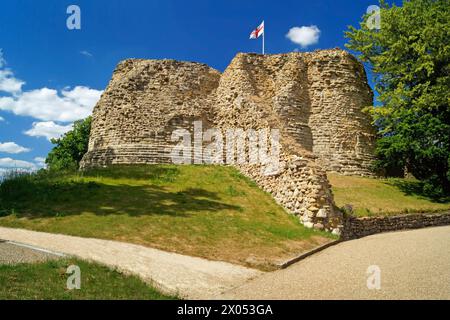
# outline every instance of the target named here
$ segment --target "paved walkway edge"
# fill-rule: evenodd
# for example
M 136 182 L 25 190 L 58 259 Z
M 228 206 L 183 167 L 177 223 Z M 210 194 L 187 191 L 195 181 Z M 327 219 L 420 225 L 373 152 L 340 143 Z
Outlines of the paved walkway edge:
M 238 286 L 265 273 L 261 271 L 225 262 L 208 260 L 164 251 L 138 245 L 116 241 L 87 238 L 17 229 L 0 227 L 0 239 L 20 243 L 50 251 L 57 252 L 87 260 L 96 262 L 129 274 L 137 275 L 146 282 L 152 284 L 164 293 L 170 294 L 189 299 L 208 299 Z
M 317 247 L 305 253 L 303 253 L 296 257 L 290 259 L 276 266 L 280 269 L 284 269 L 292 265 L 293 264 L 298 262 L 314 254 L 326 249 L 330 247 L 338 244 L 344 241 L 339 239 L 325 244 Z
M 62 253 L 49 250 L 35 246 L 22 243 L 14 241 L 0 240 L 0 242 L 3 242 L 11 244 L 17 246 L 27 248 L 32 250 L 41 252 L 57 256 L 62 257 L 66 257 L 66 255 Z

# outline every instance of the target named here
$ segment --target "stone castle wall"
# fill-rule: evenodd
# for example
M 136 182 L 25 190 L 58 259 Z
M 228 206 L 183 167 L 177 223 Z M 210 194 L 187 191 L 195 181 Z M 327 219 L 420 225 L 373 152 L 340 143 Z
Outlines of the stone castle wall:
M 171 162 L 170 151 L 173 144 L 170 138 L 173 131 L 181 128 L 192 130 L 194 120 L 204 120 L 206 125 L 212 119 L 210 106 L 214 104 L 210 94 L 215 91 L 221 73 L 205 65 L 165 60 L 142 60 L 130 59 L 120 63 L 114 72 L 112 79 L 93 112 L 93 120 L 88 152 L 82 162 L 82 166 L 88 166 L 130 163 L 166 163 Z
M 373 95 L 367 83 L 364 67 L 350 54 L 341 50 L 324 50 L 311 53 L 295 53 L 266 56 L 254 54 L 238 54 L 221 77 L 217 91 L 218 121 L 222 122 L 231 113 L 237 114 L 243 110 L 250 110 L 250 119 L 246 117 L 239 121 L 239 117 L 235 117 L 241 126 L 247 122 L 254 126 L 264 126 L 275 118 L 278 126 L 283 128 L 284 136 L 293 140 L 304 149 L 311 151 L 317 156 L 320 164 L 327 170 L 353 175 L 371 175 L 370 168 L 373 159 L 374 133 L 368 115 L 362 112 L 362 108 L 372 105 Z M 267 118 L 266 114 L 272 114 L 273 118 Z
M 373 105 L 373 93 L 368 85 L 364 68 L 353 56 L 343 51 L 333 52 L 323 51 L 309 56 L 308 81 L 310 85 L 309 95 L 310 99 L 310 113 L 309 126 L 312 130 L 314 154 L 318 156 L 320 163 L 329 171 L 335 171 L 343 174 L 358 175 L 371 175 L 370 167 L 373 160 L 375 132 L 371 125 L 369 116 L 362 112 L 362 108 Z
M 373 132 L 367 115 L 363 114 L 361 108 L 372 104 L 372 94 L 367 84 L 363 67 L 347 52 L 340 50 L 324 50 L 311 53 L 294 53 L 274 55 L 238 54 L 223 74 L 203 64 L 165 60 L 144 60 L 132 59 L 124 61 L 118 65 L 108 86 L 94 110 L 89 149 L 81 164 L 82 168 L 112 164 L 157 163 L 171 163 L 170 152 L 177 143 L 170 140 L 174 129 L 185 129 L 192 133 L 194 121 L 201 121 L 204 129 L 217 128 L 225 133 L 228 128 L 256 129 L 275 128 L 280 130 L 282 150 L 281 158 L 282 168 L 276 175 L 264 175 L 258 165 L 235 164 L 242 172 L 253 179 L 291 213 L 299 216 L 306 226 L 338 232 L 342 225 L 342 216 L 334 207 L 333 199 L 325 171 L 335 171 L 347 174 L 369 175 L 371 162 L 373 158 Z M 201 161 L 203 155 L 195 153 L 194 158 Z
M 363 217 L 347 216 L 344 220 L 344 231 L 342 235 L 342 239 L 345 240 L 355 239 L 378 233 L 412 229 L 450 225 L 450 212 L 441 212 L 443 213 L 420 214 L 407 214 L 391 216 Z

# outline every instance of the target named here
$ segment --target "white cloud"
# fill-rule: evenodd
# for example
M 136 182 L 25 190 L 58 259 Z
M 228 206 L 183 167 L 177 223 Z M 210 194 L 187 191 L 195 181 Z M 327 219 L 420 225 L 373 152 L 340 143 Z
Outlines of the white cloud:
M 87 57 L 94 57 L 92 56 L 94 55 L 89 52 L 85 50 L 81 51 L 80 50 L 80 54 L 81 54 Z
M 2 121 L 6 121 L 5 120 L 4 118 L 0 116 L 0 122 Z
M 15 115 L 30 116 L 37 119 L 47 121 L 53 121 L 70 122 L 85 118 L 91 114 L 93 108 L 101 96 L 102 91 L 96 90 L 81 86 L 77 86 L 71 90 L 62 90 L 60 95 L 57 90 L 45 88 L 24 92 L 16 97 L 4 97 L 0 98 L 0 110 L 12 111 Z
M 13 72 L 7 69 L 0 69 L 0 90 L 9 93 L 11 96 L 0 97 L 0 110 L 10 111 L 16 115 L 25 116 L 29 116 L 44 121 L 50 121 L 71 122 L 85 118 L 91 114 L 93 108 L 103 92 L 83 86 L 77 86 L 72 89 L 66 88 L 60 91 L 46 87 L 34 90 L 22 92 L 22 86 L 26 83 L 15 78 Z M 0 68 L 5 65 L 5 61 L 0 50 Z
M 6 92 L 12 94 L 16 94 L 18 93 L 22 90 L 22 86 L 26 83 L 16 78 L 15 79 L 13 72 L 9 70 L 0 70 L 0 91 Z
M 0 69 L 4 70 L 0 70 L 0 91 L 6 92 L 11 94 L 15 94 L 21 91 L 22 86 L 26 83 L 16 78 L 15 78 L 13 73 L 12 71 L 8 69 L 4 69 L 4 68 L 6 64 L 6 60 L 4 58 L 2 49 L 0 49 Z
M 0 168 L 7 168 L 12 169 L 10 168 L 25 169 L 36 169 L 36 165 L 33 163 L 26 161 L 13 159 L 11 158 L 0 158 Z
M 15 154 L 27 152 L 31 151 L 31 149 L 20 146 L 13 142 L 6 142 L 4 143 L 0 143 L 0 152 Z
M 286 36 L 289 39 L 296 44 L 299 44 L 303 48 L 318 43 L 321 31 L 316 25 L 312 25 L 310 26 L 294 27 L 290 29 Z
M 37 166 L 41 168 L 47 167 L 46 166 L 45 162 L 46 158 L 42 157 L 37 157 L 35 158 L 34 159 L 34 160 Z
M 24 132 L 26 135 L 36 137 L 45 137 L 49 140 L 53 138 L 59 138 L 65 133 L 69 131 L 73 128 L 73 124 L 67 125 L 59 125 L 52 121 L 46 122 L 35 122 L 32 124 L 32 128 Z

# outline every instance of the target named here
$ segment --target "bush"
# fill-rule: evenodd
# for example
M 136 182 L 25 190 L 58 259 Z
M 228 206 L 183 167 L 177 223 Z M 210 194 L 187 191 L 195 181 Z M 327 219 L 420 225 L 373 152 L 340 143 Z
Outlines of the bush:
M 88 149 L 89 138 L 91 127 L 92 118 L 88 116 L 88 118 L 74 122 L 74 129 L 66 133 L 62 138 L 56 139 L 52 139 L 51 142 L 56 145 L 47 156 L 46 163 L 48 165 L 48 169 L 53 170 L 75 170 L 79 168 L 79 164 L 82 158 Z

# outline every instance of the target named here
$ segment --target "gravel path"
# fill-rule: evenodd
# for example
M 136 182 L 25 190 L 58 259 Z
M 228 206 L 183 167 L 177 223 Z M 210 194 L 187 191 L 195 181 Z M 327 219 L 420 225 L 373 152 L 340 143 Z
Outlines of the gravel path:
M 318 253 L 286 269 L 270 273 L 266 273 L 227 263 L 213 261 L 171 253 L 131 244 L 112 241 L 74 237 L 0 227 L 0 239 L 16 241 L 102 263 L 140 276 L 145 280 L 150 281 L 164 292 L 178 294 L 182 297 L 193 299 L 208 299 L 212 298 L 225 299 L 450 299 L 450 226 L 409 231 L 381 234 L 342 243 Z M 371 290 L 367 288 L 367 267 L 377 265 L 381 272 L 381 290 Z M 5 243 L 0 243 L 0 260 L 4 255 L 4 260 L 12 259 L 10 249 Z M 22 254 L 16 251 L 13 255 Z
M 42 262 L 50 260 L 59 259 L 60 256 L 46 252 L 41 251 L 15 244 L 4 242 L 0 242 L 0 264 L 10 264 L 27 263 Z
M 314 255 L 286 269 L 264 275 L 217 298 L 223 299 L 450 299 L 450 226 L 392 233 L 381 234 L 342 243 Z M 366 272 L 370 265 L 378 265 L 381 272 L 381 290 L 369 290 L 367 286 L 367 280 L 369 276 Z
M 228 263 L 214 261 L 172 253 L 132 244 L 113 241 L 76 237 L 0 227 L 0 239 L 15 241 L 97 262 L 116 268 L 126 273 L 132 273 L 138 275 L 144 280 L 150 282 L 164 292 L 171 294 L 177 294 L 181 297 L 192 299 L 208 299 L 262 274 L 260 271 L 239 266 Z

